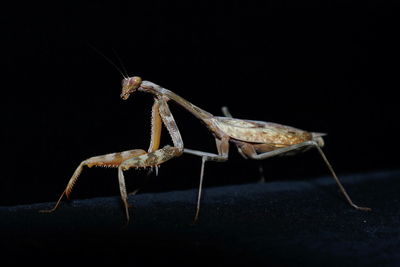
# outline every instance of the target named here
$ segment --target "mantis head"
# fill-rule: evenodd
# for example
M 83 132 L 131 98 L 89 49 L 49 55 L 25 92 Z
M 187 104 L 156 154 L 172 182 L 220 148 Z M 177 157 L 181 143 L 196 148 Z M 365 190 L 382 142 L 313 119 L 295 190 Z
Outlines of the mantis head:
M 122 81 L 122 90 L 121 95 L 120 95 L 123 100 L 127 100 L 129 96 L 137 90 L 140 86 L 142 82 L 142 80 L 140 77 L 136 76 L 132 77 L 124 78 Z

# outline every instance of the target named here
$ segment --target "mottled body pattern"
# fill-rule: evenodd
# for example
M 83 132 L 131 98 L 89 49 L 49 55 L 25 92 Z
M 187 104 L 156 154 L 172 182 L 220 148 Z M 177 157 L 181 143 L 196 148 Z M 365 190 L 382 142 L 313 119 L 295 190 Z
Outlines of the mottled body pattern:
M 293 154 L 315 147 L 321 155 L 331 172 L 341 191 L 351 206 L 361 210 L 370 210 L 369 208 L 357 206 L 353 203 L 321 149 L 325 145 L 322 138 L 324 134 L 305 131 L 296 128 L 275 123 L 232 118 L 227 108 L 223 108 L 224 117 L 214 116 L 167 89 L 148 81 L 142 81 L 140 77 L 123 78 L 121 98 L 125 100 L 136 91 L 140 91 L 152 94 L 154 98 L 154 103 L 152 109 L 150 146 L 147 151 L 141 149 L 137 149 L 103 155 L 90 158 L 81 162 L 71 178 L 66 188 L 60 197 L 54 208 L 44 212 L 52 212 L 57 208 L 64 195 L 69 196 L 84 166 L 91 167 L 95 166 L 118 168 L 118 177 L 121 196 L 125 209 L 126 217 L 129 222 L 128 201 L 124 176 L 123 172 L 133 168 L 157 168 L 161 164 L 184 153 L 191 154 L 202 158 L 200 177 L 200 182 L 195 220 L 197 220 L 199 213 L 205 162 L 210 161 L 228 161 L 229 143 L 235 144 L 241 155 L 245 158 L 260 160 L 275 156 Z M 168 101 L 172 101 L 180 105 L 204 123 L 213 134 L 216 142 L 217 154 L 184 148 L 183 141 L 178 128 L 168 106 Z M 162 125 L 163 123 L 172 139 L 173 146 L 165 146 L 159 149 Z
M 275 147 L 283 147 L 292 145 L 306 141 L 310 141 L 313 137 L 311 133 L 295 128 L 274 123 L 236 119 L 223 117 L 215 117 L 215 125 L 232 138 L 242 141 L 253 143 L 257 143 L 270 144 Z

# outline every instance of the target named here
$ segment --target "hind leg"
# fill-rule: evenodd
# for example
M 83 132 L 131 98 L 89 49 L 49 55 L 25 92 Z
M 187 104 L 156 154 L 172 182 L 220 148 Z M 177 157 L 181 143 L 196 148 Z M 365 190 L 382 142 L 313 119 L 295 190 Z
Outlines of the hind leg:
M 305 147 L 315 147 L 318 151 L 331 173 L 340 190 L 345 197 L 348 203 L 354 208 L 358 210 L 369 211 L 371 210 L 371 208 L 365 207 L 361 207 L 355 204 L 352 200 L 333 169 L 331 165 L 320 147 L 315 141 L 311 140 L 312 141 L 307 141 L 286 147 L 278 148 L 274 150 L 270 150 L 270 145 L 264 144 L 255 145 L 243 142 L 237 144 L 240 148 L 244 154 L 250 158 L 257 160 L 261 160 L 283 154 L 292 152 L 301 149 Z M 256 152 L 262 152 L 259 154 Z

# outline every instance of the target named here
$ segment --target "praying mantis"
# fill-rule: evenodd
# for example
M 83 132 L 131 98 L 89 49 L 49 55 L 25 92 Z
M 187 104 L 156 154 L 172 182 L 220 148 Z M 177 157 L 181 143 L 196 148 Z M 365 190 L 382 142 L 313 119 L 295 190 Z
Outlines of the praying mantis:
M 125 183 L 124 172 L 132 168 L 157 167 L 161 164 L 185 153 L 201 157 L 202 160 L 196 210 L 194 221 L 198 221 L 205 163 L 209 161 L 223 162 L 228 160 L 230 144 L 234 144 L 241 155 L 247 159 L 261 160 L 280 155 L 289 155 L 315 147 L 330 171 L 340 190 L 350 205 L 357 210 L 369 211 L 371 208 L 356 206 L 346 191 L 321 148 L 324 146 L 323 133 L 309 132 L 296 128 L 275 123 L 251 120 L 237 119 L 232 117 L 226 107 L 223 108 L 224 117 L 214 115 L 198 107 L 171 91 L 149 81 L 144 81 L 138 76 L 133 77 L 127 77 L 122 80 L 122 92 L 120 96 L 124 101 L 136 92 L 144 92 L 153 95 L 154 103 L 152 107 L 150 144 L 148 150 L 136 149 L 92 157 L 81 162 L 73 174 L 63 192 L 53 208 L 49 210 L 43 210 L 43 212 L 52 212 L 56 210 L 64 196 L 68 198 L 84 166 L 90 167 L 97 166 L 118 168 L 119 189 L 125 212 L 127 222 L 129 222 L 128 197 Z M 168 105 L 168 101 L 173 101 L 191 113 L 198 119 L 202 121 L 215 138 L 217 153 L 213 153 L 184 148 L 183 139 Z M 172 139 L 173 146 L 167 145 L 160 149 L 161 130 L 163 123 Z

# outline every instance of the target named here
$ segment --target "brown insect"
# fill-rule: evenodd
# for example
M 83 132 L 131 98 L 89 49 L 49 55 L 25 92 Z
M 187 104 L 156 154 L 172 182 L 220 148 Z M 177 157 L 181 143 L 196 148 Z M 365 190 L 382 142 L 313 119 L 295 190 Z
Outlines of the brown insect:
M 137 91 L 149 93 L 154 96 L 154 103 L 152 108 L 151 129 L 151 141 L 147 152 L 141 149 L 130 150 L 122 152 L 93 157 L 82 161 L 74 173 L 53 209 L 42 211 L 51 212 L 57 209 L 64 195 L 69 196 L 84 166 L 114 167 L 118 169 L 118 174 L 120 193 L 124 205 L 127 221 L 129 221 L 128 200 L 123 172 L 131 168 L 157 167 L 161 164 L 184 153 L 195 155 L 202 158 L 199 191 L 197 201 L 197 206 L 194 221 L 198 219 L 199 214 L 205 161 L 217 161 L 222 162 L 228 160 L 229 144 L 233 143 L 244 158 L 261 160 L 275 156 L 292 154 L 315 147 L 328 167 L 332 175 L 349 204 L 356 209 L 368 211 L 372 209 L 365 207 L 360 207 L 354 204 L 332 168 L 321 148 L 324 144 L 323 137 L 326 134 L 305 131 L 293 127 L 267 122 L 232 118 L 227 108 L 223 108 L 224 117 L 214 116 L 189 102 L 171 91 L 149 81 L 144 81 L 139 77 L 129 77 L 122 80 L 122 89 L 121 98 L 126 101 L 129 96 Z M 183 141 L 167 102 L 171 100 L 180 105 L 204 123 L 214 136 L 218 153 L 212 153 L 184 148 Z M 173 146 L 165 146 L 159 149 L 162 125 L 166 127 L 172 139 Z

